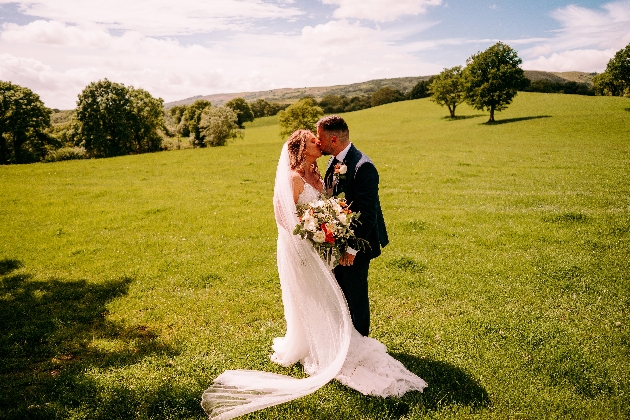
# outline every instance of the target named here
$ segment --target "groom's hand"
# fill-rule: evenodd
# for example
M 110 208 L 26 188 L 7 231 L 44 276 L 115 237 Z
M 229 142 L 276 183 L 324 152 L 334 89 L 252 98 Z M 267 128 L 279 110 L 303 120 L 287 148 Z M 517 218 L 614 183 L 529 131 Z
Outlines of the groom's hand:
M 349 266 L 353 265 L 355 257 L 356 256 L 347 252 L 340 258 L 340 264 L 343 266 Z

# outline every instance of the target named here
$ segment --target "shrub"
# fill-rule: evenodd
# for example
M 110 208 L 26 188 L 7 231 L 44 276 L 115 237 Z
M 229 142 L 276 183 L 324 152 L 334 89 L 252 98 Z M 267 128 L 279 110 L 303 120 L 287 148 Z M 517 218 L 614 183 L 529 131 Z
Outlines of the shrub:
M 169 150 L 176 150 L 187 149 L 194 148 L 190 141 L 190 137 L 184 137 L 180 136 L 172 137 L 164 136 L 161 145 L 161 149 L 166 151 Z
M 51 162 L 69 160 L 80 159 L 84 159 L 88 157 L 87 153 L 85 148 L 81 147 L 65 147 L 49 152 L 44 159 L 45 162 Z

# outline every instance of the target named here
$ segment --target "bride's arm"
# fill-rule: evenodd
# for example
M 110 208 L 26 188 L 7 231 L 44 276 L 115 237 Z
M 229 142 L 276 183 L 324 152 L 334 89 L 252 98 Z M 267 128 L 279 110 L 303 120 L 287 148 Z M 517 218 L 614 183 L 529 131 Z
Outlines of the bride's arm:
M 297 204 L 298 199 L 300 194 L 302 193 L 305 187 L 305 183 L 299 174 L 294 171 L 291 171 L 291 177 L 293 193 L 294 202 Z

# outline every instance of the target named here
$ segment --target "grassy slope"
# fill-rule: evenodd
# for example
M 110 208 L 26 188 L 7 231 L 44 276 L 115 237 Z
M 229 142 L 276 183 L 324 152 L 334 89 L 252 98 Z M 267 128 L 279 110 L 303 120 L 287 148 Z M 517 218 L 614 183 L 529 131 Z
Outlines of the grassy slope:
M 333 382 L 306 398 L 250 415 L 254 418 L 507 418 L 608 418 L 629 416 L 630 297 L 630 142 L 628 101 L 621 98 L 589 97 L 521 93 L 494 125 L 484 125 L 487 116 L 463 106 L 457 111 L 466 118 L 451 121 L 442 117 L 448 112 L 427 100 L 409 101 L 347 114 L 354 142 L 376 162 L 381 176 L 381 196 L 392 243 L 373 264 L 370 279 L 374 336 L 387 345 L 391 353 L 430 383 L 425 393 L 384 400 L 362 396 Z M 0 311 L 2 315 L 0 418 L 203 418 L 197 400 L 212 378 L 228 368 L 248 368 L 300 375 L 299 368 L 283 369 L 267 359 L 272 338 L 283 334 L 284 323 L 275 263 L 275 228 L 271 206 L 274 172 L 281 144 L 274 118 L 256 120 L 246 130 L 246 138 L 223 148 L 177 151 L 109 159 L 0 167 Z

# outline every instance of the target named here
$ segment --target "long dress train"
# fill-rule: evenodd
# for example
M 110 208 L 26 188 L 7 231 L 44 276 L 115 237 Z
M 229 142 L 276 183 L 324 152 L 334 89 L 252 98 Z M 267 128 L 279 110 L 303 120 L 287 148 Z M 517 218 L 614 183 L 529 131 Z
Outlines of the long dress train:
M 385 346 L 376 340 L 359 334 L 352 325 L 346 301 L 330 269 L 322 260 L 308 241 L 291 234 L 298 221 L 294 204 L 287 147 L 285 143 L 279 160 L 274 191 L 274 211 L 278 228 L 277 259 L 287 330 L 285 337 L 274 339 L 272 360 L 284 366 L 289 366 L 300 361 L 309 377 L 301 379 L 261 371 L 243 370 L 229 370 L 222 373 L 202 395 L 202 406 L 211 419 L 228 419 L 298 398 L 316 391 L 334 378 L 366 395 L 385 396 L 399 396 L 410 390 L 422 390 L 427 386 L 426 382 L 409 371 L 399 362 L 387 354 Z M 317 191 L 306 183 L 305 190 L 300 197 L 300 202 L 308 202 L 316 198 Z

